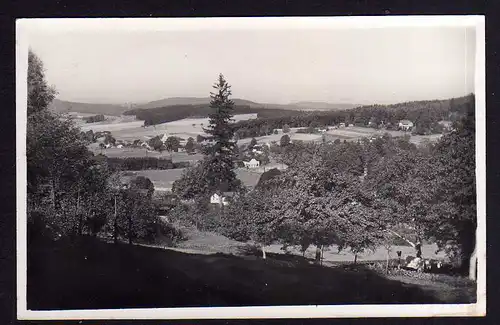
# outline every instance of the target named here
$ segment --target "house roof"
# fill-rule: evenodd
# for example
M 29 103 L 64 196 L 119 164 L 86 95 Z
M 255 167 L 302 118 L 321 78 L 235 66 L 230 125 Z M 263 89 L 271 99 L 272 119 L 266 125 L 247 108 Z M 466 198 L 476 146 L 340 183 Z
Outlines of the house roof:
M 452 122 L 450 121 L 442 120 L 437 123 L 439 124 L 449 126 L 453 125 L 452 124 Z
M 405 124 L 413 124 L 413 122 L 409 120 L 400 120 L 400 122 L 398 123 Z
M 220 196 L 218 195 L 225 197 L 230 197 L 234 196 L 235 192 L 224 192 L 216 191 L 216 192 L 212 194 L 212 196 L 216 195 Z

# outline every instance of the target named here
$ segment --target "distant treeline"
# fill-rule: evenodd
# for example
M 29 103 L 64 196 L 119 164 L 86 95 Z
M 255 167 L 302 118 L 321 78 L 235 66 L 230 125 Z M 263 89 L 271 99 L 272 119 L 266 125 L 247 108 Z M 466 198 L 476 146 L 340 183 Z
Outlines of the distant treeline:
M 190 162 L 174 162 L 170 159 L 163 158 L 149 157 L 129 157 L 125 158 L 119 157 L 107 157 L 106 160 L 109 167 L 113 170 L 127 171 L 132 170 L 141 170 L 156 169 L 163 170 L 170 169 L 185 168 L 190 166 Z
M 208 117 L 214 110 L 207 104 L 200 104 L 196 105 L 175 105 L 171 106 L 147 109 L 135 109 L 124 112 L 123 115 L 135 115 L 137 119 L 144 120 L 145 125 L 154 125 L 169 122 L 186 118 L 203 117 Z M 279 109 L 255 108 L 245 105 L 234 105 L 234 114 L 248 114 L 257 113 L 259 118 L 277 117 L 292 115 L 298 115 L 302 113 L 298 111 L 291 111 Z
M 237 137 L 242 138 L 255 137 L 270 133 L 274 129 L 282 129 L 286 124 L 290 127 L 308 127 L 312 128 L 343 123 L 361 126 L 373 125 L 377 127 L 383 122 L 388 129 L 397 129 L 398 121 L 406 119 L 412 121 L 415 126 L 413 131 L 417 134 L 429 134 L 442 132 L 442 127 L 437 123 L 442 120 L 456 121 L 465 115 L 467 111 L 472 110 L 474 106 L 474 94 L 463 97 L 444 100 L 418 101 L 387 105 L 369 105 L 346 110 L 302 112 L 274 117 L 260 118 L 251 120 L 238 121 L 234 126 Z

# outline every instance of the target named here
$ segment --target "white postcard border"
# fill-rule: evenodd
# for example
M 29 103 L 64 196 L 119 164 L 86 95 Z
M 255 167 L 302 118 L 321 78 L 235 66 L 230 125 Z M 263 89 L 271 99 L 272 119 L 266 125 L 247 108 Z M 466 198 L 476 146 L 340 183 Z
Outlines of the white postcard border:
M 486 312 L 486 128 L 485 113 L 486 109 L 485 88 L 485 35 L 484 16 L 360 16 L 356 17 L 299 17 L 219 18 L 110 18 L 19 19 L 16 23 L 16 127 L 17 232 L 17 315 L 20 320 L 105 319 L 215 319 L 252 318 L 324 318 L 369 317 L 423 317 L 484 316 Z M 288 29 L 363 28 L 429 27 L 432 26 L 451 27 L 470 26 L 476 27 L 476 58 L 475 81 L 476 117 L 476 168 L 478 229 L 477 234 L 478 271 L 477 284 L 477 303 L 473 304 L 349 305 L 239 307 L 167 308 L 36 311 L 27 309 L 27 252 L 26 237 L 27 233 L 26 210 L 26 134 L 27 62 L 30 30 L 44 28 L 48 30 L 83 31 L 102 30 L 137 31 L 138 29 L 170 31 L 186 30 L 195 31 L 201 28 L 205 30 L 250 29 Z

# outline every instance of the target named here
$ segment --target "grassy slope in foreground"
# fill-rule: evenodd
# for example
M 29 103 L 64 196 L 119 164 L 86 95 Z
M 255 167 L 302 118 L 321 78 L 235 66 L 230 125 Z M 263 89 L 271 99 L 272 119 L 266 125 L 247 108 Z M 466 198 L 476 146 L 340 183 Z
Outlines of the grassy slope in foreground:
M 77 244 L 61 243 L 31 244 L 28 253 L 28 308 L 33 310 L 56 309 L 78 309 L 221 306 L 284 305 L 336 304 L 431 303 L 454 303 L 458 301 L 442 301 L 429 291 L 425 291 L 414 285 L 387 279 L 365 268 L 354 272 L 341 269 L 310 265 L 292 255 L 293 261 L 286 255 L 272 255 L 266 260 L 251 256 L 241 257 L 226 255 L 206 255 L 188 254 L 167 250 L 123 244 L 109 244 L 90 238 Z

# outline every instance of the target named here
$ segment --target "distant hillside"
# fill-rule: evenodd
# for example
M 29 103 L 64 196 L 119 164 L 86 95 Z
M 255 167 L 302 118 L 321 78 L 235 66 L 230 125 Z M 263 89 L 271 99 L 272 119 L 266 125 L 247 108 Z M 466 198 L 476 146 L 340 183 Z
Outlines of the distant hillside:
M 290 104 L 286 106 L 292 106 L 304 109 L 327 110 L 340 110 L 349 109 L 361 106 L 357 104 L 339 103 L 318 102 L 310 101 L 302 101 L 298 102 L 290 103 Z
M 210 97 L 170 97 L 172 98 L 167 98 L 150 102 L 143 104 L 137 105 L 136 108 L 141 109 L 148 109 L 162 107 L 182 105 L 201 105 L 210 103 Z M 235 105 L 245 105 L 251 107 L 262 107 L 262 104 L 257 103 L 250 101 L 242 99 L 234 98 L 236 99 L 232 99 Z
M 102 104 L 74 102 L 55 99 L 51 105 L 51 110 L 61 113 L 73 111 L 72 112 L 99 114 L 119 116 L 126 112 L 129 116 L 131 111 L 154 109 L 160 108 L 162 111 L 166 107 L 176 107 L 183 106 L 185 108 L 198 110 L 202 106 L 208 107 L 210 101 L 210 97 L 172 97 L 141 104 L 136 104 L 132 106 L 116 104 Z M 247 111 L 250 109 L 256 109 L 260 112 L 264 110 L 272 110 L 265 114 L 266 116 L 274 115 L 280 111 L 284 114 L 283 111 L 317 111 L 340 110 L 353 108 L 360 105 L 348 104 L 340 104 L 321 102 L 299 102 L 288 104 L 258 103 L 248 100 L 237 98 L 232 99 L 236 106 L 244 107 L 245 113 L 257 113 L 257 111 Z M 196 112 L 192 112 L 187 115 L 194 115 L 199 114 Z M 291 115 L 296 115 L 296 113 L 291 113 Z M 200 115 L 206 115 L 205 113 Z
M 54 111 L 59 113 L 74 112 L 85 113 L 100 114 L 116 116 L 120 116 L 124 112 L 130 109 L 130 108 L 124 105 L 110 104 L 98 104 L 84 103 L 64 101 L 55 98 L 50 107 Z
M 145 125 L 152 125 L 164 123 L 191 117 L 207 117 L 212 113 L 213 109 L 206 103 L 204 104 L 188 104 L 151 108 L 140 108 L 127 111 L 122 114 L 127 115 L 135 115 L 137 119 L 145 121 Z M 253 107 L 249 105 L 234 104 L 234 114 L 246 114 L 257 113 L 258 117 L 271 117 L 294 116 L 302 114 L 302 111 L 273 109 L 258 107 Z
M 305 101 L 286 104 L 260 103 L 238 98 L 233 99 L 234 105 L 247 106 L 251 108 L 289 110 L 337 110 L 348 109 L 360 106 L 355 104 L 331 103 L 323 102 Z M 134 108 L 144 109 L 148 109 L 162 107 L 182 105 L 195 105 L 210 104 L 210 97 L 172 97 L 150 102 L 145 104 L 138 105 Z
M 303 128 L 336 125 L 340 123 L 353 124 L 357 126 L 366 126 L 371 124 L 378 127 L 383 122 L 388 131 L 396 129 L 399 121 L 405 119 L 412 121 L 415 126 L 413 132 L 420 135 L 441 133 L 443 129 L 439 122 L 443 120 L 454 122 L 472 114 L 475 109 L 475 96 L 471 94 L 467 96 L 442 100 L 413 101 L 387 105 L 367 105 L 349 109 L 341 110 L 294 111 L 286 109 L 280 112 L 287 112 L 281 116 L 265 115 L 266 109 L 258 114 L 258 119 L 247 120 L 236 122 L 234 128 L 240 139 L 265 135 L 266 130 L 282 129 L 285 125 Z

